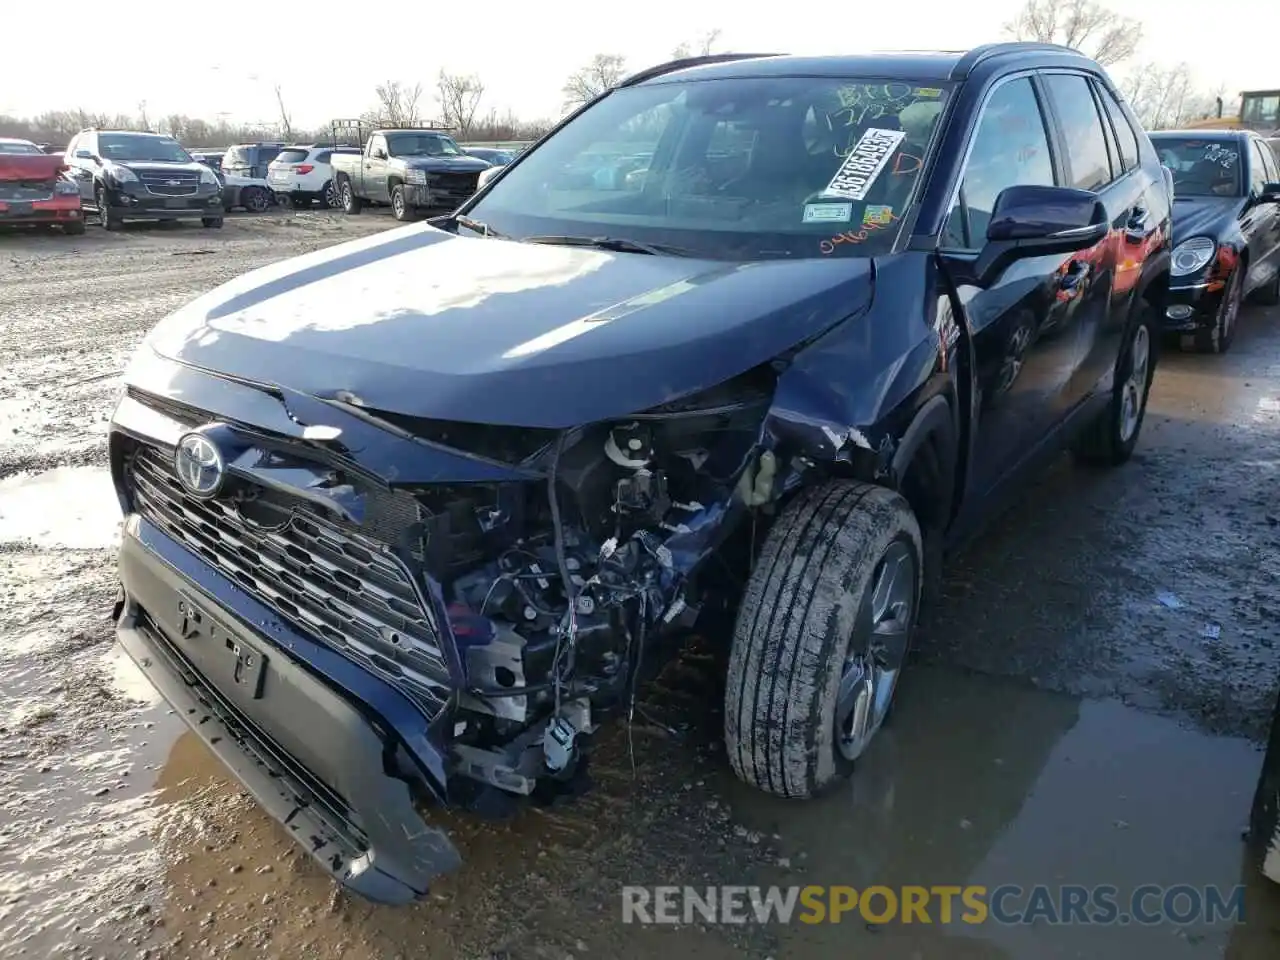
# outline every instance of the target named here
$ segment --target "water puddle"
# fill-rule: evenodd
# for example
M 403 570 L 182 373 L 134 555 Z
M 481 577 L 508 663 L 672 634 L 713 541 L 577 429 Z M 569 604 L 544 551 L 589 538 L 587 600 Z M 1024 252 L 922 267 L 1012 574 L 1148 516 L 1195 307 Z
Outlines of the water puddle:
M 1250 741 L 1208 736 L 1110 701 L 1084 701 L 978 675 L 924 667 L 909 676 L 893 721 L 848 786 L 821 801 L 798 804 L 773 799 L 726 779 L 735 814 L 764 835 L 780 833 L 787 867 L 770 880 L 779 884 L 902 885 L 1017 886 L 1114 885 L 1122 898 L 1141 884 L 1217 886 L 1228 896 L 1239 883 L 1247 887 L 1245 927 L 1217 924 L 1020 925 L 943 923 L 869 926 L 861 922 L 779 928 L 782 957 L 818 957 L 874 951 L 876 956 L 1053 960 L 1082 957 L 1104 960 L 1149 956 L 1169 960 L 1230 956 L 1239 960 L 1262 960 L 1279 956 L 1280 890 L 1255 877 L 1240 841 L 1260 768 L 1260 754 Z
M 60 467 L 36 474 L 20 474 L 0 480 L 0 541 L 25 541 L 41 547 L 86 549 L 108 547 L 118 541 L 121 513 L 108 470 L 104 467 Z

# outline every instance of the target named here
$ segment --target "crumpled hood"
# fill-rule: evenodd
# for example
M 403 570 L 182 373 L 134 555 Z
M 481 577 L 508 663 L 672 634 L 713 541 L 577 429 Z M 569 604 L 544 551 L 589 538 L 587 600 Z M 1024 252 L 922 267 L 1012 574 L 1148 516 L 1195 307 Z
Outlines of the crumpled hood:
M 523 426 L 560 428 L 633 413 L 723 382 L 865 308 L 871 296 L 871 260 L 817 259 L 741 264 L 455 236 L 424 224 L 393 230 L 262 268 L 217 288 L 161 322 L 146 341 L 161 356 L 224 374 L 325 398 L 353 398 L 367 408 L 420 417 Z
M 407 169 L 418 169 L 430 172 L 446 172 L 467 173 L 478 172 L 487 168 L 491 165 L 478 157 L 464 156 L 414 157 L 401 157 Z
M 1224 197 L 1175 197 L 1173 209 L 1173 241 L 1175 245 L 1191 237 L 1206 236 L 1219 240 L 1226 226 L 1235 222 L 1244 198 Z

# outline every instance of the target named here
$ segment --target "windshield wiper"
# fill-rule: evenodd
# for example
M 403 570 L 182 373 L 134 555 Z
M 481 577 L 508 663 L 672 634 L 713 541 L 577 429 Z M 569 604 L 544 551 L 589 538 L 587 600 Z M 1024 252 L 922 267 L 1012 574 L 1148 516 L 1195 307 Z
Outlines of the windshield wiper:
M 524 242 L 558 245 L 587 246 L 620 252 L 629 252 L 656 255 L 691 256 L 691 252 L 681 247 L 664 244 L 655 244 L 624 238 L 603 236 L 599 237 L 547 235 L 524 238 Z
M 464 215 L 455 215 L 453 218 L 456 223 L 473 231 L 482 234 L 483 236 L 495 238 L 505 238 L 505 234 L 499 232 L 490 227 L 487 223 L 473 219 Z

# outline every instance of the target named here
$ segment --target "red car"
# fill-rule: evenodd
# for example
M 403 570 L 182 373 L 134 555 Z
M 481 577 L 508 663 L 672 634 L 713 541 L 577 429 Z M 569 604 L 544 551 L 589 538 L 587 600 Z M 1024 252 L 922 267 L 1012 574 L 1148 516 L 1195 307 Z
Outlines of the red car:
M 0 138 L 0 225 L 17 224 L 51 224 L 60 226 L 67 234 L 83 234 L 85 230 L 78 185 L 62 174 L 66 169 L 62 156 L 45 154 L 33 143 L 22 139 Z

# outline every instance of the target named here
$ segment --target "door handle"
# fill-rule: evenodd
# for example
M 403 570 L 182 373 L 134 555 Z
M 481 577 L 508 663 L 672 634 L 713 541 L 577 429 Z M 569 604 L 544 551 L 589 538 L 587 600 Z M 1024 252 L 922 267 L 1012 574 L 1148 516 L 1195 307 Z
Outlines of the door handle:
M 1140 205 L 1134 207 L 1131 211 L 1125 227 L 1126 238 L 1133 241 L 1144 239 L 1149 218 L 1149 211 L 1144 207 Z

